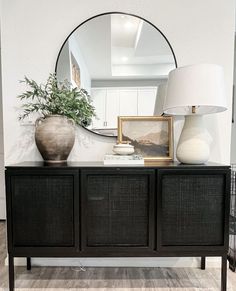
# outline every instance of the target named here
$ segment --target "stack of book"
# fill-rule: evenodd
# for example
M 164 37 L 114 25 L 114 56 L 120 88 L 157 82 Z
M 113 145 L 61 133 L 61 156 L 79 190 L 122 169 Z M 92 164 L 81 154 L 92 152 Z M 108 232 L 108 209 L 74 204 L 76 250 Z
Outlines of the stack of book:
M 134 155 L 136 154 L 128 155 L 108 154 L 106 154 L 104 157 L 104 165 L 142 165 L 144 164 L 144 160 L 142 156 L 140 155 Z

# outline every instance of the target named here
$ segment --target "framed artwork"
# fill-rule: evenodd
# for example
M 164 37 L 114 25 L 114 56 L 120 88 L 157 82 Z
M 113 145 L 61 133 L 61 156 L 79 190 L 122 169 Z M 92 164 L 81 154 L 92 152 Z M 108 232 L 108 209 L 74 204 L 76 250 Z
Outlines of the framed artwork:
M 172 117 L 168 116 L 118 116 L 118 142 L 123 143 L 130 142 L 134 147 L 135 153 L 143 156 L 145 161 L 169 161 L 173 160 L 173 122 Z
M 71 52 L 71 67 L 72 73 L 71 71 L 72 77 L 72 78 L 78 88 L 82 87 L 81 86 L 80 69 L 80 68 L 75 58 Z

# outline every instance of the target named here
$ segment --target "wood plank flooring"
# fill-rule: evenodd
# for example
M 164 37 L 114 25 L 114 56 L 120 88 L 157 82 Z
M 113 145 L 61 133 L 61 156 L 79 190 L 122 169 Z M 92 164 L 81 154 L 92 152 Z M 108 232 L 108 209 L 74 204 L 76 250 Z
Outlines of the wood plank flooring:
M 81 291 L 111 291 L 109 290 L 122 291 L 193 291 L 220 290 L 220 268 L 208 268 L 204 270 L 193 268 L 123 268 L 118 267 L 110 268 L 94 268 L 90 267 L 83 271 L 78 267 L 32 267 L 32 271 L 27 271 L 25 267 L 15 267 L 16 279 L 16 291 Z M 0 222 L 0 291 L 8 291 L 8 268 L 4 266 L 4 262 L 6 255 L 6 237 L 5 232 L 6 230 L 4 222 Z M 228 290 L 232 291 L 236 291 L 236 274 L 228 270 Z

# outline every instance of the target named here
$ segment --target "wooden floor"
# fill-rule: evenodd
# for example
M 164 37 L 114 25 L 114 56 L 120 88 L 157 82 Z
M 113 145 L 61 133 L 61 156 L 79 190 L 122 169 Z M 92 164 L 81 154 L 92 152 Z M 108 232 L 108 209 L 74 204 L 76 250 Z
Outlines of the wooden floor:
M 31 271 L 27 271 L 25 267 L 15 267 L 16 277 L 16 291 L 60 291 L 64 290 L 75 291 L 102 291 L 106 290 L 125 291 L 172 291 L 176 290 L 181 291 L 216 290 L 220 290 L 220 269 L 207 268 L 206 270 L 202 270 L 194 268 L 117 268 L 86 268 L 85 272 L 76 267 L 33 267 Z M 6 248 L 5 223 L 0 222 L 0 291 L 8 290 L 8 270 L 4 263 L 6 255 Z M 236 291 L 236 274 L 228 270 L 228 290 Z

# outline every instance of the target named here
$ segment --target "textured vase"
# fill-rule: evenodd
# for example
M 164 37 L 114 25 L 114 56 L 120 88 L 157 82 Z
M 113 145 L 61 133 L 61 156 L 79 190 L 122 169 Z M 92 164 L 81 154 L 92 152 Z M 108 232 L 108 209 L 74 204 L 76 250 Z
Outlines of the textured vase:
M 46 162 L 51 163 L 60 163 L 66 161 L 73 147 L 75 139 L 75 132 L 74 121 L 64 116 L 58 115 L 48 115 L 47 117 L 36 119 L 35 139 L 37 147 L 43 158 Z

